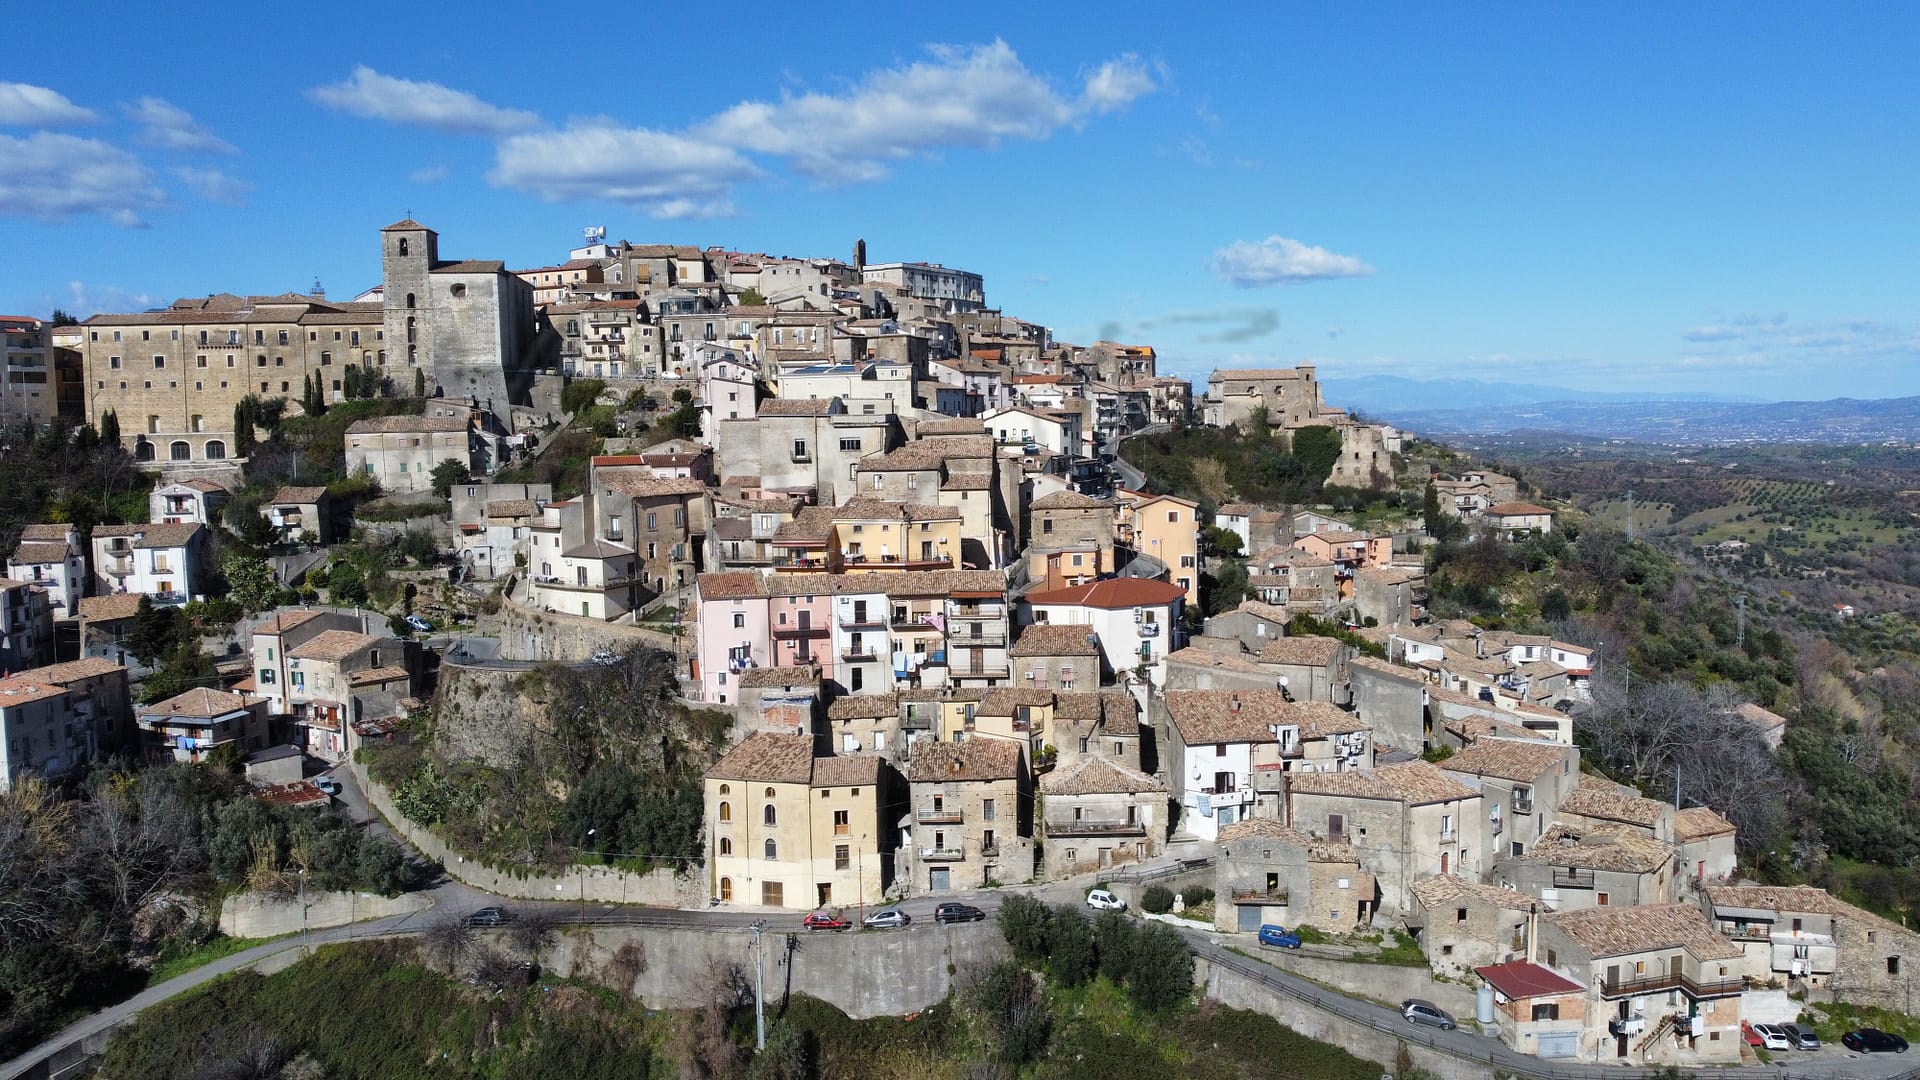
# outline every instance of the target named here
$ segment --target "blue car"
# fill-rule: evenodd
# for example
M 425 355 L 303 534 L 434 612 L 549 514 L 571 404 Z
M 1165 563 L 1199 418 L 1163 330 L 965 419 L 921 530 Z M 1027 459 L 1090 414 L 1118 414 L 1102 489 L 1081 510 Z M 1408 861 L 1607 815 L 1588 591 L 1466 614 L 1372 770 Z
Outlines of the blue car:
M 1302 942 L 1298 934 L 1287 930 L 1283 927 L 1269 924 L 1261 927 L 1258 934 L 1259 943 L 1264 946 L 1293 949 L 1298 949 Z

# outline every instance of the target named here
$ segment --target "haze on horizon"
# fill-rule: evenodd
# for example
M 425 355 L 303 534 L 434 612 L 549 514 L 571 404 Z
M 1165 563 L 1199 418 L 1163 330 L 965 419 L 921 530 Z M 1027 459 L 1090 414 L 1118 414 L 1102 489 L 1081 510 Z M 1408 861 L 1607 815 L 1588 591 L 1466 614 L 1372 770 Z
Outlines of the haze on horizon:
M 1203 378 L 1212 367 L 1318 364 L 1324 378 L 1480 379 L 1594 391 L 1694 392 L 1789 400 L 1920 394 L 1911 81 L 1920 12 L 1901 6 L 1590 11 L 1393 5 L 1353 13 L 1242 4 L 1183 21 L 995 4 L 917 13 L 910 25 L 869 27 L 786 13 L 725 21 L 699 9 L 665 8 L 599 33 L 483 0 L 460 14 L 345 3 L 323 21 L 299 11 L 215 4 L 189 24 L 160 9 L 115 11 L 115 37 L 143 43 L 82 74 L 54 48 L 16 49 L 0 86 L 0 312 L 133 310 L 207 292 L 358 291 L 377 281 L 376 229 L 408 215 L 435 227 L 452 257 L 499 258 L 518 268 L 562 261 L 585 225 L 605 225 L 610 238 L 844 258 L 863 236 L 875 261 L 932 260 L 984 273 L 989 302 L 1079 343 L 1107 337 L 1156 345 L 1165 371 Z M 67 42 L 97 26 L 73 5 L 16 12 L 16 41 Z M 272 63 L 214 63 L 204 27 L 219 26 L 219 55 Z

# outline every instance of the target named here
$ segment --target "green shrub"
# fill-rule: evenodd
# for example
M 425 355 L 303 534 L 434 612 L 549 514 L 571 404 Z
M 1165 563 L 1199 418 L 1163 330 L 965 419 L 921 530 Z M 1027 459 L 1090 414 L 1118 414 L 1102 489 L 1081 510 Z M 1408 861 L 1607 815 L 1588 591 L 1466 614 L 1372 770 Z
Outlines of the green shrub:
M 1005 898 L 997 916 L 999 927 L 1017 959 L 1031 967 L 1037 967 L 1045 963 L 1049 955 L 1049 938 L 1054 920 L 1054 910 L 1043 902 L 1027 894 L 1012 894 Z
M 1164 914 L 1171 911 L 1173 903 L 1173 892 L 1163 885 L 1155 884 L 1147 887 L 1141 894 L 1140 907 L 1145 912 L 1156 914 Z

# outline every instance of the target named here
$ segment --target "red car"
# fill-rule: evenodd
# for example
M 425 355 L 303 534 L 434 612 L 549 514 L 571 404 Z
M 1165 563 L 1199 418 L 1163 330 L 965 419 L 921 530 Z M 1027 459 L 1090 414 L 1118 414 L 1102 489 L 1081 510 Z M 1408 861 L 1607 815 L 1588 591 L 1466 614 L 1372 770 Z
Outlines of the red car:
M 810 930 L 820 930 L 843 931 L 849 929 L 851 924 L 844 920 L 823 912 L 816 912 L 808 915 L 805 919 L 803 925 Z

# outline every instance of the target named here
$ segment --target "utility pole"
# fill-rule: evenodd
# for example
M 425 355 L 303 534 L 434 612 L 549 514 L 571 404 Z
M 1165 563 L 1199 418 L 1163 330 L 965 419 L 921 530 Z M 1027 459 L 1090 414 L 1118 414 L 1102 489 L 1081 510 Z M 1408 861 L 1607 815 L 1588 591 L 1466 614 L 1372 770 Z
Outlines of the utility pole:
M 764 949 L 762 937 L 765 925 L 765 920 L 756 920 L 750 927 L 754 935 L 756 958 L 755 1014 L 756 1024 L 756 1048 L 764 1051 L 765 1041 L 764 998 Z
M 1743 648 L 1744 644 L 1746 595 L 1742 593 L 1735 596 L 1736 610 L 1736 648 Z
M 1634 510 L 1634 491 L 1628 490 L 1626 500 L 1626 536 L 1630 540 L 1635 539 Z

